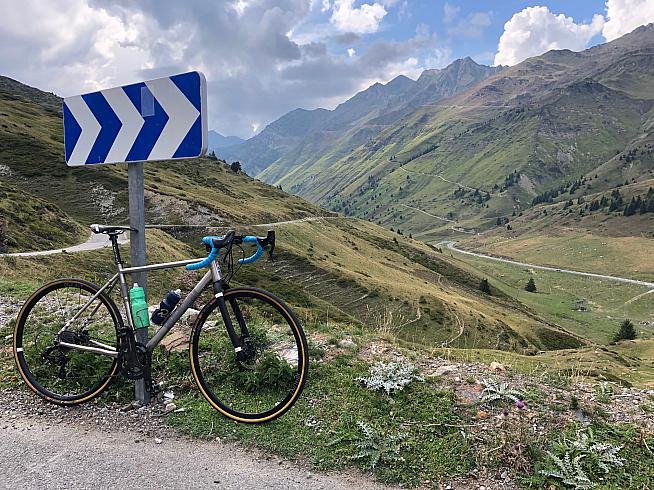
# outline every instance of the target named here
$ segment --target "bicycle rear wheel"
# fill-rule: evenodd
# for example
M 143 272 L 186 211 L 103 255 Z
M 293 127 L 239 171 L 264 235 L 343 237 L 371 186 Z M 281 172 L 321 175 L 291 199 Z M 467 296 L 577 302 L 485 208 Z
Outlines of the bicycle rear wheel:
M 275 419 L 290 409 L 300 395 L 306 381 L 308 366 L 308 353 L 306 337 L 296 316 L 291 309 L 271 293 L 255 288 L 242 287 L 226 290 L 224 297 L 229 316 L 242 344 L 242 349 L 239 360 L 224 324 L 217 299 L 213 300 L 202 309 L 194 326 L 189 353 L 193 375 L 202 393 L 212 406 L 231 419 L 247 423 L 259 423 Z
M 118 359 L 93 352 L 63 347 L 58 341 L 93 348 L 118 351 L 118 332 L 122 325 L 122 318 L 114 302 L 108 297 L 102 294 L 89 304 L 76 320 L 70 321 L 99 290 L 95 284 L 79 279 L 62 279 L 44 285 L 28 299 L 19 313 L 14 332 L 14 356 L 21 376 L 30 389 L 48 401 L 63 405 L 75 405 L 96 397 L 106 389 L 118 369 Z M 68 321 L 69 325 L 65 333 L 59 333 Z

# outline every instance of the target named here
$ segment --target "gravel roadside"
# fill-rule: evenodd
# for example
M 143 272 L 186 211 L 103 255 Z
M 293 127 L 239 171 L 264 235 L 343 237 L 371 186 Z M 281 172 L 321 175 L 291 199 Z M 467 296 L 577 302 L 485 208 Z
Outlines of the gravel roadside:
M 0 476 L 0 488 L 71 489 L 107 488 L 144 489 L 210 488 L 229 489 L 322 489 L 335 490 L 355 488 L 365 490 L 389 488 L 358 472 L 325 474 L 311 471 L 301 463 L 283 460 L 260 451 L 241 448 L 234 444 L 218 441 L 200 441 L 185 437 L 162 423 L 162 407 L 128 410 L 129 407 L 103 406 L 93 403 L 74 408 L 65 408 L 48 405 L 29 393 L 15 390 L 0 391 L 0 461 L 4 462 Z

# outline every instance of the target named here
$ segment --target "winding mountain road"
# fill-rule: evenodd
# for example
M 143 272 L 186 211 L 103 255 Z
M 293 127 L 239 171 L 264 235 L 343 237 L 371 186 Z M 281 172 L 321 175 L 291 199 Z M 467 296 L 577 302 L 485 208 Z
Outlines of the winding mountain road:
M 99 249 L 111 246 L 108 235 L 103 234 L 92 234 L 86 242 L 76 245 L 64 248 L 39 251 L 12 253 L 0 254 L 0 256 L 19 257 L 26 257 L 43 256 L 61 253 L 72 253 Z M 123 235 L 119 237 L 119 244 L 129 243 L 126 235 Z
M 654 288 L 654 282 L 650 282 L 615 276 L 586 272 L 540 265 L 517 261 L 493 256 L 461 249 L 456 247 L 456 242 L 452 241 L 442 241 L 436 245 L 446 245 L 448 249 L 463 254 L 489 260 L 525 267 L 541 270 L 564 273 L 606 280 L 635 285 L 642 286 L 652 289 Z
M 108 236 L 104 234 L 98 234 L 92 233 L 86 242 L 76 245 L 64 248 L 39 251 L 8 253 L 0 254 L 0 256 L 11 257 L 28 257 L 43 256 L 61 253 L 73 253 L 85 251 L 95 250 L 111 246 Z M 245 225 L 241 226 L 262 227 L 273 227 L 283 225 L 290 225 L 323 220 L 328 219 L 347 219 L 346 217 L 338 216 L 319 216 L 317 217 L 308 217 L 291 220 L 259 224 Z M 227 229 L 230 227 L 216 227 L 197 225 L 178 225 L 164 224 L 162 225 L 146 225 L 146 228 L 168 229 L 179 228 L 191 228 L 196 227 L 200 229 Z M 119 238 L 119 244 L 129 243 L 129 239 L 127 235 L 122 235 Z

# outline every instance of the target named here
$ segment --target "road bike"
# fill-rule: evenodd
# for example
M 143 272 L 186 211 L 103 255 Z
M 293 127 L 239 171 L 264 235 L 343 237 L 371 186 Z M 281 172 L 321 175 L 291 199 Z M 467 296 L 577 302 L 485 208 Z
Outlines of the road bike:
M 117 272 L 101 287 L 82 279 L 58 279 L 44 285 L 27 300 L 18 315 L 15 327 L 13 349 L 17 366 L 21 376 L 30 389 L 48 401 L 62 405 L 74 405 L 91 400 L 101 394 L 118 375 L 133 380 L 145 378 L 146 389 L 153 392 L 155 388 L 150 376 L 152 352 L 206 288 L 212 287 L 213 298 L 201 308 L 191 329 L 188 349 L 192 374 L 200 391 L 209 403 L 228 418 L 244 423 L 258 423 L 273 420 L 288 411 L 301 394 L 308 374 L 308 350 L 306 337 L 295 313 L 281 300 L 271 293 L 255 287 L 230 287 L 228 283 L 235 269 L 234 250 L 247 243 L 256 247 L 254 255 L 238 259 L 238 265 L 254 263 L 268 249 L 271 260 L 275 246 L 275 232 L 270 230 L 266 237 L 240 236 L 231 230 L 223 236 L 208 236 L 201 239 L 210 255 L 205 258 L 140 266 L 124 267 L 118 244 L 118 236 L 131 229 L 125 226 L 92 225 L 92 232 L 107 234 L 112 245 Z M 145 346 L 136 340 L 134 316 L 131 309 L 127 276 L 135 273 L 186 266 L 190 270 L 209 268 L 197 284 L 175 307 Z M 118 284 L 124 308 L 121 312 L 109 293 Z

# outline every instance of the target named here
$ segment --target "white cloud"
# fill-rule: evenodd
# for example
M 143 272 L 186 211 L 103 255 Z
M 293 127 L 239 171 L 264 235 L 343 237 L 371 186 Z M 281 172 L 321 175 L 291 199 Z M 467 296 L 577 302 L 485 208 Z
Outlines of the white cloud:
M 356 52 L 357 51 L 353 48 L 348 48 L 347 51 L 349 57 L 351 57 L 355 56 Z
M 491 20 L 492 12 L 473 12 L 468 15 L 452 26 L 448 30 L 448 34 L 453 37 L 476 38 L 481 36 L 485 28 L 491 25 Z
M 456 17 L 460 11 L 460 7 L 455 6 L 448 3 L 445 3 L 443 7 L 444 13 L 443 22 L 447 23 L 451 23 Z
M 321 12 L 327 12 L 331 7 L 330 0 L 322 0 L 322 3 Z
M 400 41 L 377 39 L 369 43 L 360 42 L 361 34 L 340 31 L 332 23 L 315 23 L 310 6 L 318 10 L 323 0 L 227 0 L 219 4 L 213 0 L 191 0 L 167 3 L 163 9 L 159 0 L 60 0 L 51 3 L 40 0 L 21 0 L 21 9 L 10 2 L 0 0 L 0 65 L 2 73 L 29 85 L 67 96 L 195 69 L 203 70 L 208 80 L 209 126 L 222 133 L 249 136 L 283 114 L 298 107 L 334 106 L 375 81 L 387 81 L 399 73 L 416 76 L 425 64 L 419 62 L 437 52 L 436 38 L 425 25 L 418 28 L 414 38 Z M 381 8 L 394 1 L 397 9 L 403 0 L 364 0 Z M 317 38 L 301 39 L 305 32 L 321 33 Z M 359 10 L 360 1 L 348 4 L 352 10 Z M 348 57 L 347 48 L 356 48 L 355 56 Z
M 352 32 L 358 34 L 372 33 L 377 31 L 382 20 L 386 16 L 387 12 L 383 5 L 379 3 L 368 4 L 364 4 L 357 8 L 354 8 L 354 0 L 334 0 L 333 12 L 330 21 L 335 25 L 337 29 L 343 32 Z
M 432 51 L 429 56 L 425 59 L 424 64 L 424 69 L 441 69 L 447 66 L 453 61 L 451 48 L 444 47 L 442 48 L 437 48 Z
M 602 30 L 604 23 L 604 18 L 600 15 L 594 15 L 590 24 L 576 24 L 573 19 L 562 14 L 557 15 L 549 11 L 547 7 L 536 6 L 527 8 L 514 14 L 504 27 L 504 32 L 500 38 L 497 54 L 494 61 L 496 65 L 515 65 L 529 57 L 536 56 L 553 49 L 567 49 L 578 51 L 585 49 L 592 38 Z
M 630 32 L 639 26 L 652 22 L 654 22 L 654 1 L 650 0 L 606 0 L 607 19 L 601 32 L 607 41 L 611 41 L 621 36 Z
M 180 61 L 187 41 L 194 31 L 192 27 L 179 24 L 168 29 L 161 29 L 156 22 L 139 12 L 127 18 L 112 15 L 105 10 L 91 7 L 85 0 L 69 0 L 65 2 L 43 2 L 36 0 L 24 0 L 18 9 L 12 3 L 0 2 L 0 17 L 3 21 L 0 31 L 0 65 L 5 67 L 4 73 L 24 81 L 66 96 L 81 92 L 107 87 L 119 80 L 123 83 L 135 81 L 139 71 L 153 68 L 156 64 L 165 65 Z M 155 45 L 159 57 L 158 64 L 150 48 Z M 142 41 L 148 37 L 148 44 Z

